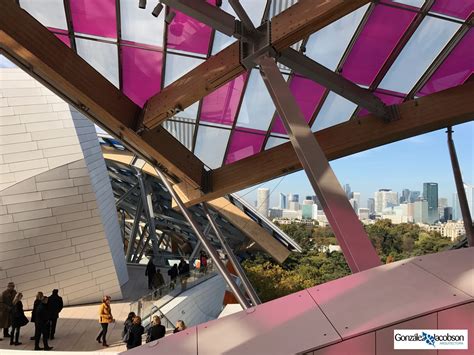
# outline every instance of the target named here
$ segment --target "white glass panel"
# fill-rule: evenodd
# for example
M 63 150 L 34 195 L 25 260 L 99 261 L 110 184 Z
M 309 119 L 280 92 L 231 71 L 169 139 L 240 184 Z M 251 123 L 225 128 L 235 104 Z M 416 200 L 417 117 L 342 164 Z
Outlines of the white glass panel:
M 380 85 L 381 88 L 401 93 L 408 93 L 433 61 L 457 31 L 461 25 L 453 22 L 427 16 L 410 39 L 383 79 Z
M 267 150 L 285 143 L 290 141 L 287 139 L 276 137 L 270 136 L 267 141 L 267 143 L 265 147 L 265 150 Z
M 217 31 L 215 33 L 212 50 L 212 55 L 213 55 L 219 52 L 223 49 L 227 47 L 231 44 L 237 41 L 234 37 L 230 37 Z
M 188 72 L 196 67 L 203 62 L 203 59 L 178 55 L 168 53 L 166 56 L 165 75 L 165 87 L 175 81 Z
M 199 106 L 199 101 L 184 109 L 186 110 L 183 111 L 178 113 L 173 117 L 176 119 L 196 120 Z
M 393 0 L 393 2 L 398 3 L 404 4 L 420 8 L 424 4 L 425 0 Z M 455 1 L 457 0 L 453 0 Z
M 262 130 L 267 131 L 272 118 L 275 111 L 275 107 L 262 78 L 258 70 L 252 70 L 237 121 L 237 126 L 242 127 Z
M 50 27 L 60 29 L 67 30 L 67 25 L 64 6 L 63 0 L 21 0 L 20 3 L 21 7 L 24 9 L 46 27 Z
M 168 120 L 163 123 L 163 127 L 170 133 L 179 141 L 190 150 L 192 149 L 192 144 L 194 133 L 195 125 L 193 120 L 180 119 L 179 122 L 174 120 Z
M 105 43 L 97 41 L 84 39 L 80 38 L 76 38 L 77 53 L 83 58 L 101 74 L 117 87 L 119 87 L 118 64 L 117 48 L 115 44 Z
M 5 57 L 2 55 L 0 55 L 0 68 L 16 68 L 16 65 L 10 61 Z
M 140 9 L 138 6 L 138 1 L 128 0 L 120 0 L 121 31 L 122 39 L 135 42 L 140 43 L 163 47 L 164 29 L 164 21 L 165 11 L 163 10 L 158 18 L 155 18 L 151 13 L 156 3 L 148 1 L 148 5 L 146 9 Z
M 357 105 L 350 101 L 332 92 L 330 92 L 325 101 L 312 127 L 313 132 L 321 130 L 341 123 L 349 120 L 352 115 L 356 109 Z
M 198 131 L 194 153 L 196 156 L 212 169 L 219 168 L 222 164 L 225 152 L 231 131 L 226 129 L 222 129 L 205 126 L 199 126 Z
M 332 70 L 335 70 L 343 55 L 361 20 L 369 5 L 368 4 L 362 7 L 327 26 L 310 36 L 310 37 L 306 46 L 306 55 L 319 63 Z

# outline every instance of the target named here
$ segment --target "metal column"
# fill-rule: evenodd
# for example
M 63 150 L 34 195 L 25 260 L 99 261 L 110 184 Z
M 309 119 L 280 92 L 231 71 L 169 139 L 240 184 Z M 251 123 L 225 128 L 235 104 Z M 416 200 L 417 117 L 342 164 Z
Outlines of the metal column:
M 452 127 L 448 127 L 447 131 L 448 137 L 448 144 L 449 150 L 452 166 L 455 183 L 462 215 L 468 244 L 470 247 L 474 246 L 474 229 L 467 199 L 465 191 L 460 168 L 455 148 L 454 142 L 452 138 Z
M 291 142 L 312 186 L 320 201 L 325 214 L 343 251 L 346 260 L 352 272 L 357 272 L 381 265 L 380 260 L 365 231 L 349 202 L 328 161 L 305 120 L 301 111 L 277 65 L 273 59 L 265 55 L 256 60 L 260 67 L 264 81 L 290 138 Z
M 117 207 L 133 192 L 138 186 L 138 184 L 136 184 L 133 186 L 128 190 L 116 201 L 116 205 Z
M 142 200 L 138 198 L 138 203 L 137 203 L 135 216 L 130 235 L 129 242 L 126 255 L 126 261 L 130 263 L 133 252 L 135 242 L 137 233 L 139 228 L 139 224 L 141 220 L 141 215 L 143 207 Z
M 155 170 L 162 181 L 165 185 L 172 197 L 176 202 L 183 214 L 209 255 L 210 255 L 227 284 L 234 294 L 243 309 L 247 309 L 250 308 L 250 304 L 245 297 L 220 259 L 217 252 L 199 228 L 192 215 L 187 209 L 168 181 L 166 177 L 159 168 L 155 167 Z
M 143 204 L 143 208 L 148 222 L 148 227 L 150 236 L 152 243 L 153 252 L 155 257 L 158 257 L 159 249 L 157 244 L 156 229 L 153 216 L 153 211 L 149 210 L 153 207 L 148 205 L 147 198 L 147 194 L 146 185 L 144 180 L 144 176 L 142 175 L 141 171 L 136 169 L 137 177 L 139 183 L 141 196 Z
M 242 281 L 244 287 L 254 306 L 262 303 L 258 296 L 237 259 L 236 258 L 232 250 L 227 243 L 222 234 L 219 227 L 215 221 L 208 208 L 206 203 L 203 203 L 202 205 L 207 218 L 222 246 L 226 252 L 229 257 L 229 259 L 235 270 L 237 274 Z

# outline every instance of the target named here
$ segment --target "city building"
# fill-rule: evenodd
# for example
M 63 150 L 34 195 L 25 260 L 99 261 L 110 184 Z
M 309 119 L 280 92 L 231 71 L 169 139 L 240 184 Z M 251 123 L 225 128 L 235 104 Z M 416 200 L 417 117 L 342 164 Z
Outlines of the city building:
M 378 213 L 382 213 L 383 209 L 387 207 L 392 207 L 398 205 L 398 193 L 393 191 L 390 189 L 378 189 L 380 190 L 374 193 L 375 208 L 375 212 Z
M 451 207 L 446 207 L 444 208 L 443 217 L 443 221 L 445 222 L 453 220 L 453 208 Z
M 445 221 L 444 216 L 445 208 L 449 207 L 448 206 L 448 199 L 446 198 L 439 198 L 438 201 L 438 214 L 439 220 L 444 222 Z
M 295 211 L 300 211 L 300 206 L 299 202 L 295 201 L 290 201 L 288 205 L 288 210 Z
M 287 196 L 285 194 L 281 193 L 279 195 L 279 206 L 277 206 L 281 209 L 287 209 Z
M 403 189 L 399 200 L 400 203 L 406 203 L 410 202 L 410 190 L 408 189 Z
M 438 202 L 438 183 L 428 182 L 423 184 L 423 197 L 428 203 L 428 220 L 431 225 L 439 219 Z
M 367 207 L 369 210 L 369 214 L 371 215 L 375 214 L 375 199 L 373 198 L 368 198 L 367 201 Z
M 414 215 L 413 219 L 414 223 L 420 223 L 431 224 L 430 221 L 428 213 L 428 201 L 427 201 L 423 199 L 418 199 L 420 200 L 415 201 L 413 211 Z
M 279 218 L 283 216 L 283 209 L 277 208 L 270 208 L 269 211 L 269 216 L 267 216 L 271 219 Z
M 354 211 L 358 212 L 357 211 L 359 207 L 359 206 L 356 199 L 352 198 L 348 200 L 350 201 L 349 202 L 352 207 L 354 210 Z
M 358 211 L 358 215 L 360 220 L 364 220 L 369 219 L 370 215 L 370 210 L 367 208 L 359 208 Z
M 267 217 L 268 215 L 269 205 L 269 201 L 270 197 L 269 190 L 268 188 L 259 188 L 257 191 L 257 205 L 256 207 L 258 212 Z
M 350 185 L 349 184 L 345 184 L 344 186 L 344 190 L 348 199 L 352 198 L 352 194 Z
M 357 206 L 356 212 L 359 207 L 361 207 L 361 196 L 360 192 L 352 192 L 352 197 L 355 201 Z
M 421 196 L 421 192 L 419 191 L 410 191 L 409 202 L 413 203 Z
M 449 221 L 444 224 L 444 227 L 441 233 L 444 236 L 451 239 L 453 241 L 460 237 L 461 236 L 465 235 L 466 231 L 465 230 L 464 223 L 460 221 Z

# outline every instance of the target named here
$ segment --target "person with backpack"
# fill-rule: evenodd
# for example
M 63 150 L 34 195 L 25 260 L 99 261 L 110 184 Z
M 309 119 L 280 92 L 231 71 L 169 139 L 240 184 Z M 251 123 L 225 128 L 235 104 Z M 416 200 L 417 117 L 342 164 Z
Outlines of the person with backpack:
M 130 333 L 130 329 L 133 323 L 133 318 L 137 316 L 136 315 L 134 312 L 130 312 L 127 317 L 127 318 L 124 323 L 124 328 L 122 332 L 122 339 L 126 344 L 128 340 Z

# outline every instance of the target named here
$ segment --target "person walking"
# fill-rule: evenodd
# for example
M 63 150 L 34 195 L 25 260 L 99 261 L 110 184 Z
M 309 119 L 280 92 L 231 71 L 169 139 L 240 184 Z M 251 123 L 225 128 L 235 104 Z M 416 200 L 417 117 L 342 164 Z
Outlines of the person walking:
M 31 322 L 34 323 L 35 323 L 36 313 L 37 308 L 40 303 L 41 303 L 44 296 L 43 292 L 39 291 L 36 296 L 34 303 L 32 312 L 31 317 Z M 35 336 L 33 336 L 29 338 L 31 339 L 29 340 L 35 340 Z
M 153 262 L 153 256 L 150 256 L 150 259 L 146 267 L 145 274 L 145 276 L 148 276 L 148 289 L 151 290 L 153 289 L 153 284 L 156 272 L 156 268 Z
M 29 322 L 24 313 L 22 301 L 23 295 L 22 293 L 17 293 L 13 301 L 12 318 L 12 331 L 10 339 L 10 345 L 14 345 L 17 346 L 23 344 L 19 340 L 20 332 L 20 328 L 24 326 Z
M 200 254 L 200 272 L 206 274 L 207 272 L 207 256 L 205 252 L 203 251 L 201 251 Z
M 106 341 L 106 337 L 109 323 L 115 322 L 112 315 L 110 303 L 111 303 L 111 296 L 104 296 L 101 304 L 99 308 L 99 322 L 101 326 L 101 331 L 96 339 L 100 343 L 105 347 L 109 347 Z
M 0 300 L 0 328 L 3 328 L 3 336 L 6 338 L 10 337 L 9 329 L 12 324 L 11 314 L 13 306 L 13 301 L 17 293 L 15 289 L 15 285 L 12 281 L 7 284 L 7 288 L 2 294 Z
M 178 270 L 180 278 L 181 288 L 182 291 L 185 291 L 187 287 L 187 282 L 189 275 L 190 271 L 189 264 L 185 261 L 184 257 L 183 259 L 182 257 L 178 266 Z
M 128 340 L 129 336 L 129 332 L 131 327 L 133 323 L 133 318 L 137 315 L 133 312 L 130 312 L 127 317 L 127 318 L 124 322 L 124 328 L 122 332 L 122 340 L 126 343 Z
M 54 338 L 58 317 L 59 319 L 59 314 L 63 308 L 63 299 L 58 294 L 58 289 L 53 289 L 52 294 L 49 298 L 48 304 L 50 319 L 50 339 L 53 340 Z
M 152 321 L 152 326 L 148 328 L 147 333 L 146 341 L 147 343 L 164 337 L 166 333 L 166 331 L 165 327 L 161 324 L 161 320 L 159 316 L 158 315 L 154 315 Z
M 154 277 L 153 283 L 153 287 L 155 291 L 155 297 L 158 292 L 161 297 L 162 293 L 162 286 L 163 286 L 165 282 L 164 281 L 163 274 L 162 276 L 161 271 L 158 267 L 158 269 L 156 269 L 156 273 Z
M 34 350 L 43 350 L 48 351 L 54 349 L 48 345 L 49 329 L 49 320 L 50 318 L 47 305 L 48 301 L 48 297 L 44 296 L 38 305 L 36 310 L 35 319 L 35 346 Z M 39 343 L 42 335 L 43 339 L 43 348 L 39 347 Z
M 174 330 L 173 329 L 173 333 L 177 333 L 186 329 L 186 326 L 183 320 L 179 320 L 176 322 L 176 326 Z
M 144 333 L 144 328 L 141 324 L 141 318 L 137 316 L 133 318 L 132 325 L 130 329 L 129 336 L 126 347 L 127 347 L 127 350 L 140 346 L 142 343 L 142 336 Z
M 175 288 L 177 276 L 178 276 L 178 268 L 176 264 L 172 264 L 174 265 L 168 270 L 168 274 L 170 277 L 170 289 L 172 290 Z

